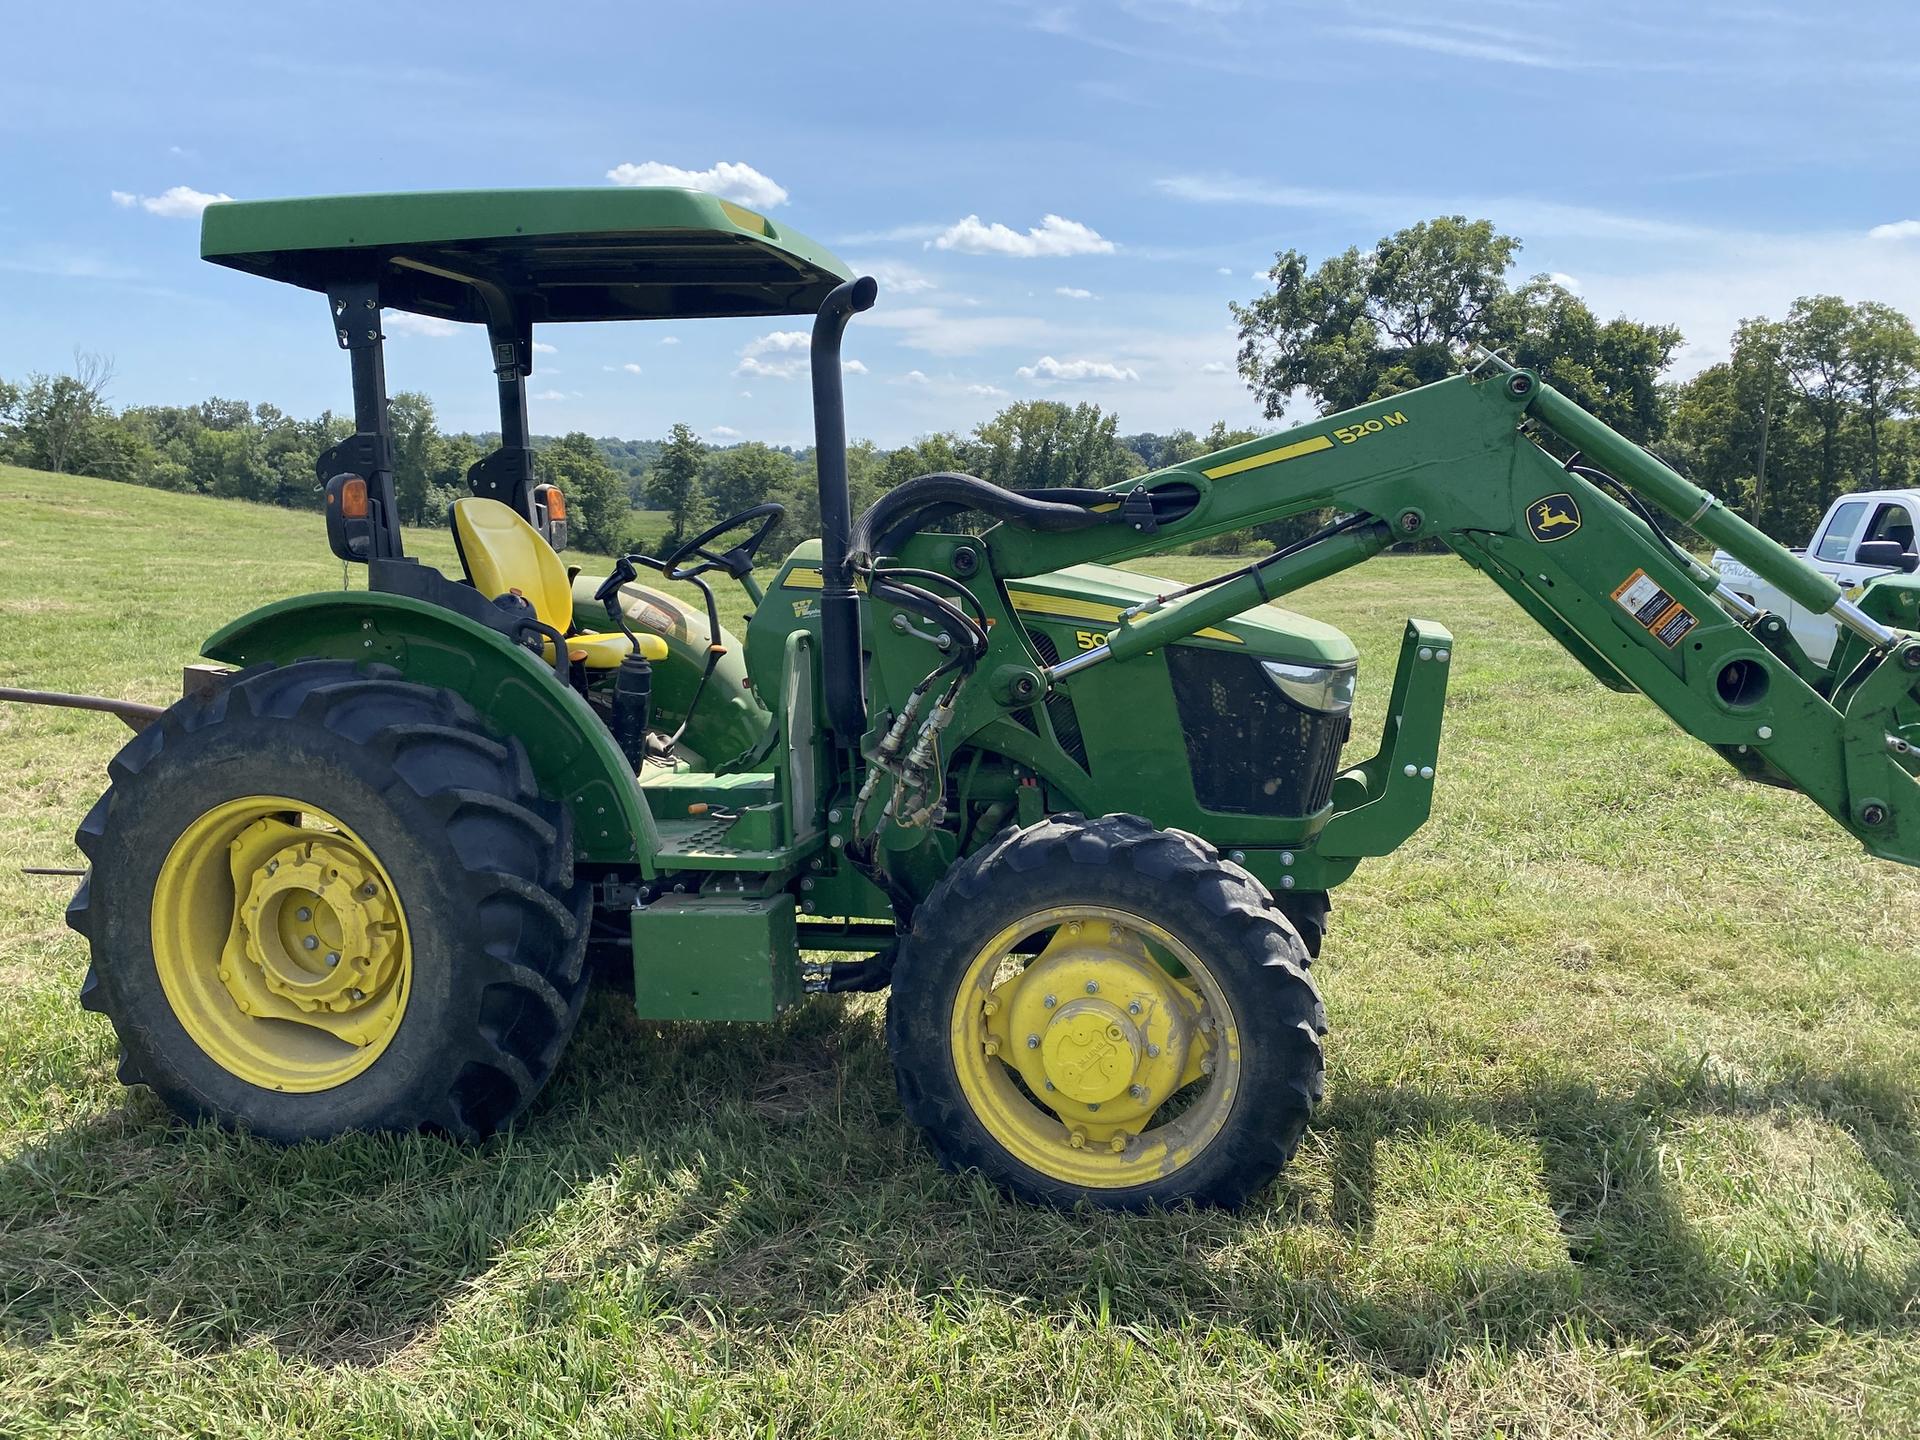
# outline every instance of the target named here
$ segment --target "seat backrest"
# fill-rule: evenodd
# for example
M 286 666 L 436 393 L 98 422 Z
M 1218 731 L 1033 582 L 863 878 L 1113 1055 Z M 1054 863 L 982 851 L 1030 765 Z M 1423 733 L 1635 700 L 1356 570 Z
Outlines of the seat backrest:
M 533 607 L 538 620 L 566 635 L 572 624 L 572 593 L 564 565 L 548 543 L 530 523 L 502 501 L 473 496 L 455 502 L 450 511 L 456 547 L 468 579 L 489 601 L 516 589 Z

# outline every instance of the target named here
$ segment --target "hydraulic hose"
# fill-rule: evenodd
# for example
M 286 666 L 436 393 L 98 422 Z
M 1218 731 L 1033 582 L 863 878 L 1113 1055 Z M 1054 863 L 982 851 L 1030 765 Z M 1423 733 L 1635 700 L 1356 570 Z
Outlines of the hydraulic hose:
M 920 518 L 921 512 L 934 509 L 973 510 L 1034 530 L 1058 534 L 1103 524 L 1106 518 L 1088 505 L 1114 498 L 1101 492 L 1086 491 L 1088 506 L 1031 498 L 970 475 L 941 471 L 904 482 L 872 505 L 855 524 L 849 553 L 856 564 L 870 564 L 883 536 L 889 536 L 904 520 Z

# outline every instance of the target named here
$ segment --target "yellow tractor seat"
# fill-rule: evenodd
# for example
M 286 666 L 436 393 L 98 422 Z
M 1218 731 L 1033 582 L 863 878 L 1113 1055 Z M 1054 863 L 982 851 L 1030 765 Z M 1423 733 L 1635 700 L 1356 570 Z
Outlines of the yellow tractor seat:
M 502 502 L 473 496 L 453 503 L 451 517 L 456 549 L 469 582 L 488 599 L 515 592 L 530 603 L 538 620 L 566 637 L 569 653 L 581 657 L 589 670 L 615 669 L 633 647 L 627 636 L 619 632 L 573 633 L 572 590 L 564 565 L 543 536 L 528 521 Z M 642 632 L 638 636 L 642 656 L 650 661 L 662 660 L 669 654 L 665 640 L 658 636 Z

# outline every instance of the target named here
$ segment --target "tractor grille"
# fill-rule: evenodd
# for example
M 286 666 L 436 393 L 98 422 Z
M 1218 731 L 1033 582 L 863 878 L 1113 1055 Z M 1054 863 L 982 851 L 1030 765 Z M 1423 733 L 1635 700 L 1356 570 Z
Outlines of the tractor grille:
M 1202 807 L 1216 812 L 1305 817 L 1327 804 L 1351 723 L 1346 715 L 1327 715 L 1300 707 L 1284 696 L 1261 670 L 1258 657 L 1175 644 L 1165 650 L 1185 739 L 1196 798 Z
M 1073 703 L 1064 692 L 1056 690 L 1047 696 L 1044 704 L 1057 742 L 1069 757 L 1083 770 L 1089 769 L 1084 739 Z M 1059 652 L 1052 638 L 1036 628 L 1028 633 L 1035 649 L 1045 666 L 1050 667 L 1059 663 Z

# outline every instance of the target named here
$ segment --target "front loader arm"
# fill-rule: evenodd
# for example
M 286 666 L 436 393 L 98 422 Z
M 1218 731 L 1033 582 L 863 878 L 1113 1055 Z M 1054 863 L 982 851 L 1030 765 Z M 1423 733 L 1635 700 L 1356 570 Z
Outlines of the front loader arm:
M 1115 487 L 1115 495 L 1146 488 L 1172 518 L 1047 536 L 1002 525 L 988 535 L 997 572 L 1008 578 L 1084 561 L 1125 559 L 1323 508 L 1355 516 L 1340 532 L 1282 553 L 1223 582 L 1130 611 L 1099 645 L 1053 666 L 1048 679 L 1065 686 L 1089 666 L 1128 660 L 1371 557 L 1397 541 L 1436 538 L 1485 573 L 1605 685 L 1638 691 L 1750 778 L 1803 791 L 1877 856 L 1920 865 L 1920 635 L 1888 627 L 1862 611 L 1832 583 L 1641 449 L 1524 371 L 1493 362 L 1480 370 L 1269 436 Z M 1663 511 L 1729 551 L 1811 611 L 1831 614 L 1854 639 L 1846 674 L 1827 677 L 1781 639 L 1783 626 L 1721 587 L 1719 575 L 1671 547 L 1633 510 L 1577 470 L 1559 464 L 1534 436 L 1541 428 Z

